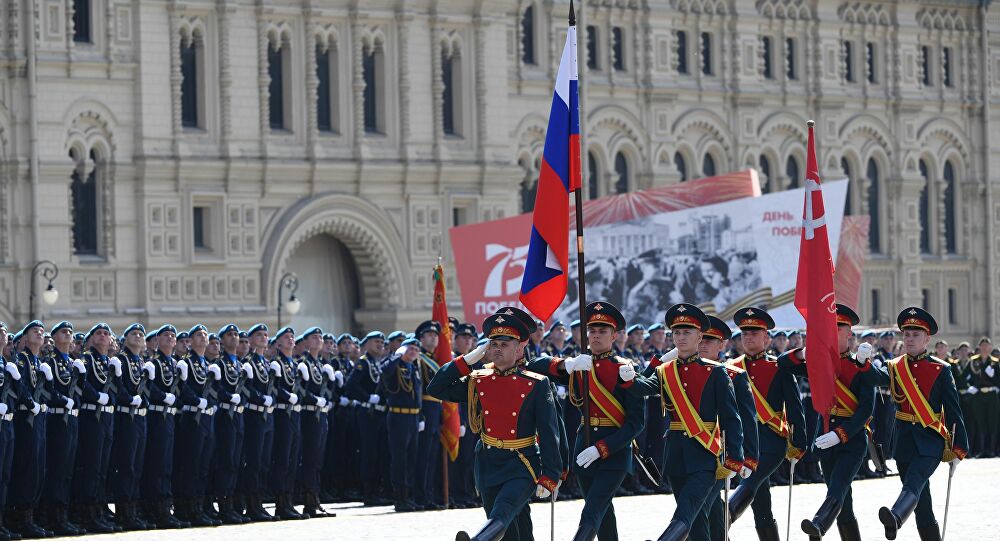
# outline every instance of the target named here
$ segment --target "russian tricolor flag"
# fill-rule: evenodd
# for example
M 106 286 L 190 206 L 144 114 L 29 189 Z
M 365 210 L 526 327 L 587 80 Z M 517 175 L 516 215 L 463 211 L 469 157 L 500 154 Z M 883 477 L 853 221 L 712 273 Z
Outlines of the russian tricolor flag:
M 519 299 L 526 309 L 545 322 L 563 301 L 567 292 L 569 233 L 569 194 L 581 187 L 580 160 L 578 82 L 576 26 L 570 25 L 558 71 L 538 182 L 528 254 Z

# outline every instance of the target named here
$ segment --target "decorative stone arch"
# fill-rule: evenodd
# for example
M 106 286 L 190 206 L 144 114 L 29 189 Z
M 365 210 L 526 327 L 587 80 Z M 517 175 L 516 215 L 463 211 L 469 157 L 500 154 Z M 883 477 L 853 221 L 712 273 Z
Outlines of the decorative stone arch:
M 771 145 L 765 143 L 760 149 L 759 153 L 750 156 L 753 161 L 751 166 L 760 173 L 759 182 L 760 180 L 762 191 L 766 186 L 769 192 L 776 191 L 779 187 L 779 183 L 778 179 L 782 176 L 783 163 L 781 160 L 781 151 Z M 765 177 L 759 162 L 761 157 L 766 157 L 768 161 L 769 169 Z
M 316 235 L 329 234 L 347 246 L 357 265 L 357 273 L 362 291 L 361 309 L 372 310 L 406 308 L 414 290 L 408 270 L 409 262 L 400 258 L 398 254 L 405 254 L 405 248 L 393 222 L 382 209 L 363 199 L 351 195 L 326 193 L 304 198 L 287 208 L 280 214 L 267 239 L 263 254 L 262 278 L 264 298 L 263 303 L 273 309 L 271 303 L 277 296 L 277 289 L 289 257 L 304 243 Z
M 671 163 L 674 167 L 675 173 L 680 180 L 680 171 L 676 168 L 675 157 L 679 154 L 684 161 L 686 168 L 686 180 L 691 180 L 695 178 L 696 166 L 698 171 L 701 167 L 696 162 L 698 154 L 693 145 L 686 142 L 682 142 L 677 144 L 673 152 L 670 156 Z
M 99 184 L 98 206 L 101 223 L 98 253 L 106 259 L 113 258 L 116 252 L 114 231 L 115 231 L 114 187 L 116 164 L 117 142 L 115 135 L 116 120 L 109 109 L 102 103 L 88 99 L 83 99 L 72 104 L 64 117 L 64 124 L 67 130 L 64 145 L 65 155 L 68 162 L 68 172 L 75 168 L 82 178 L 87 178 L 91 173 L 97 171 L 96 180 Z M 69 218 L 72 223 L 73 199 L 71 190 L 67 189 L 68 207 L 71 214 Z M 74 240 L 70 234 L 70 253 L 73 253 Z M 68 188 L 71 175 L 67 174 Z
M 359 39 L 362 51 L 368 52 L 381 49 L 385 51 L 387 40 L 386 34 L 384 30 L 381 26 L 374 26 L 362 30 Z
M 194 43 L 203 43 L 207 32 L 205 23 L 200 17 L 194 16 L 193 17 L 181 16 L 177 22 L 177 32 L 182 47 L 187 47 Z
M 523 119 L 513 132 L 517 142 L 516 155 L 516 161 L 523 171 L 524 175 L 517 188 L 523 196 L 525 190 L 533 190 L 537 182 L 539 168 L 535 164 L 540 161 L 543 152 L 547 122 L 545 118 L 537 114 L 531 114 Z M 524 207 L 522 201 L 519 207 Z
M 339 49 L 341 46 L 341 39 L 340 32 L 336 25 L 331 23 L 326 25 L 317 25 L 314 30 L 313 35 L 315 46 L 319 47 L 321 51 L 325 52 L 331 49 Z
M 716 141 L 722 146 L 724 155 L 728 157 L 733 147 L 732 142 L 732 137 L 728 129 L 728 124 L 716 113 L 707 109 L 700 108 L 691 110 L 681 115 L 673 124 L 671 131 L 676 141 L 689 144 L 694 151 L 695 155 L 699 156 L 703 154 L 707 144 L 712 141 Z
M 862 154 L 870 154 L 873 146 L 881 147 L 888 157 L 894 156 L 895 150 L 893 139 L 888 135 L 892 132 L 883 121 L 869 114 L 859 114 L 846 121 L 837 135 L 844 145 L 848 145 L 851 139 L 858 138 L 863 140 L 862 144 L 853 146 L 862 148 Z
M 696 164 L 701 177 L 706 177 L 710 175 L 704 170 L 704 160 L 705 156 L 711 156 L 716 168 L 715 176 L 728 172 L 730 168 L 730 161 L 726 153 L 721 144 L 716 141 L 708 141 L 702 148 L 700 156 L 701 159 Z
M 594 172 L 597 176 L 597 196 L 600 197 L 607 194 L 607 191 L 602 191 L 608 186 L 606 181 L 610 167 L 611 155 L 605 146 L 595 141 L 588 141 L 587 153 L 583 156 L 584 164 L 583 172 L 588 174 L 589 157 L 592 153 L 595 158 L 595 170 Z M 589 177 L 582 178 L 585 192 L 589 197 L 590 193 L 590 188 Z
M 636 152 L 637 165 L 646 164 L 646 147 L 644 143 L 645 139 L 642 122 L 633 114 L 625 108 L 615 105 L 604 105 L 593 110 L 590 114 L 587 122 L 588 130 L 588 139 L 603 141 L 606 148 L 610 149 L 617 145 L 612 141 L 619 141 L 623 139 L 630 141 L 635 148 Z
M 605 179 L 605 194 L 616 194 L 615 185 L 618 180 L 615 168 L 618 155 L 623 155 L 629 169 L 626 189 L 626 193 L 646 188 L 640 185 L 640 173 L 642 169 L 642 157 L 637 147 L 631 140 L 624 136 L 615 136 L 608 143 L 608 158 Z
M 291 26 L 287 21 L 269 21 L 265 29 L 265 34 L 268 45 L 273 51 L 280 51 L 283 47 L 292 43 L 293 33 Z
M 927 122 L 917 130 L 917 140 L 920 147 L 934 146 L 939 149 L 937 153 L 938 159 L 944 153 L 953 148 L 960 154 L 964 163 L 968 163 L 970 143 L 963 129 L 953 120 L 939 117 Z

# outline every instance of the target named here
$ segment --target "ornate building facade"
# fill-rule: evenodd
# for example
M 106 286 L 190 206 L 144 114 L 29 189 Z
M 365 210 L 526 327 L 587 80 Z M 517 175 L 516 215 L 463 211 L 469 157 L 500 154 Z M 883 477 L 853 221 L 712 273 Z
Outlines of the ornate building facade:
M 321 325 L 333 331 L 409 327 L 429 314 L 432 264 L 449 253 L 448 227 L 509 216 L 531 207 L 556 68 L 565 34 L 568 0 L 257 0 L 8 0 L 0 5 L 0 320 L 27 319 L 29 291 L 45 289 L 45 281 L 30 274 L 36 262 L 49 259 L 59 266 L 57 304 L 36 308 L 41 316 L 86 322 L 274 322 L 282 275 L 297 272 L 303 308 L 292 323 Z M 994 8 L 967 1 L 899 2 L 776 0 L 588 0 L 579 20 L 588 197 L 637 190 L 752 166 L 760 171 L 764 190 L 797 188 L 805 168 L 805 120 L 815 118 L 822 175 L 852 179 L 847 213 L 871 215 L 871 240 L 859 310 L 871 324 L 891 323 L 898 307 L 921 303 L 937 315 L 945 335 L 956 339 L 1000 331 L 1000 205 L 994 195 L 1000 176 L 991 141 L 1000 141 L 992 104 L 1000 94 L 1000 17 Z M 449 297 L 460 298 L 452 275 Z

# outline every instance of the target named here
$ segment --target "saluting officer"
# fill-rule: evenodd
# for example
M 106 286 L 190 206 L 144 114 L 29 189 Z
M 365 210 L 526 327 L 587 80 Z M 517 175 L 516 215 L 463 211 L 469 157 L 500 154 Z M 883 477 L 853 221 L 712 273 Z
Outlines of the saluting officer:
M 588 541 L 597 537 L 602 541 L 613 541 L 618 539 L 616 519 L 612 498 L 628 474 L 634 473 L 632 448 L 633 440 L 644 427 L 645 408 L 642 396 L 626 391 L 630 385 L 622 381 L 619 376 L 624 367 L 634 368 L 632 362 L 614 354 L 613 346 L 614 336 L 625 328 L 626 321 L 618 309 L 606 301 L 595 301 L 587 305 L 585 309 L 587 335 L 590 353 L 567 359 L 542 358 L 529 364 L 530 370 L 551 376 L 559 383 L 568 386 L 570 403 L 581 409 L 585 403 L 583 377 L 589 378 L 589 411 L 581 414 L 589 415 L 592 431 L 586 435 L 582 427 L 578 432 L 573 455 L 577 457 L 573 469 L 582 486 L 585 502 L 574 541 Z
M 416 339 L 406 339 L 401 344 L 399 353 L 384 366 L 378 385 L 378 395 L 385 396 L 388 409 L 386 424 L 388 433 L 390 457 L 391 461 L 390 474 L 394 495 L 396 512 L 409 512 L 418 510 L 412 498 L 414 481 L 418 428 L 423 389 L 419 368 L 417 364 L 420 352 L 419 343 Z
M 148 376 L 144 366 L 146 362 L 143 357 L 145 330 L 141 324 L 133 323 L 124 332 L 124 339 L 117 356 L 122 368 L 123 375 L 119 382 L 116 400 L 116 415 L 109 476 L 111 493 L 115 502 L 116 518 L 119 525 L 126 530 L 150 529 L 153 525 L 144 521 L 138 514 L 139 482 L 145 456 L 147 399 L 145 395 Z
M 243 413 L 243 388 L 247 381 L 252 378 L 252 368 L 248 365 L 244 366 L 237 354 L 239 342 L 239 328 L 234 324 L 228 324 L 220 329 L 218 333 L 222 349 L 216 363 L 223 375 L 219 383 L 219 400 L 221 409 L 215 417 L 215 440 L 212 492 L 218 504 L 220 519 L 226 524 L 239 524 L 249 521 L 236 511 L 233 499 L 241 460 L 244 434 Z
M 251 366 L 254 378 L 247 382 L 245 389 L 249 395 L 247 408 L 244 413 L 245 432 L 244 445 L 244 460 L 242 464 L 238 489 L 243 496 L 246 508 L 246 515 L 251 521 L 258 522 L 275 520 L 272 516 L 266 512 L 262 505 L 262 493 L 271 465 L 274 431 L 275 381 L 277 376 L 271 373 L 269 363 L 263 355 L 268 343 L 268 326 L 262 323 L 258 323 L 247 330 L 249 351 L 243 361 Z
M 911 513 L 915 512 L 917 528 L 921 541 L 940 541 L 941 535 L 932 507 L 929 480 L 941 461 L 956 465 L 967 455 L 968 438 L 955 384 L 951 371 L 946 363 L 928 354 L 927 346 L 939 327 L 930 313 L 918 307 L 911 307 L 903 310 L 897 317 L 897 325 L 902 332 L 905 354 L 889 361 L 885 371 L 877 369 L 882 384 L 888 386 L 897 405 L 895 433 L 895 455 L 903 488 L 892 508 L 882 507 L 879 511 L 879 518 L 885 529 L 886 539 L 893 540 Z
M 319 488 L 319 478 L 322 467 L 329 425 L 327 417 L 329 409 L 329 401 L 324 395 L 325 381 L 333 380 L 335 376 L 331 366 L 322 364 L 317 358 L 323 346 L 322 331 L 319 327 L 311 327 L 300 336 L 305 350 L 298 359 L 298 371 L 304 383 L 301 398 L 302 407 L 301 422 L 302 447 L 300 468 L 298 474 L 299 484 L 303 492 L 304 503 L 303 516 L 310 517 L 320 515 L 330 515 L 322 506 L 318 498 Z
M 481 438 L 476 450 L 476 483 L 488 517 L 487 523 L 473 537 L 462 531 L 457 534 L 456 541 L 491 541 L 530 538 L 531 524 L 515 521 L 532 496 L 546 498 L 556 491 L 563 466 L 559 451 L 557 414 L 547 377 L 525 370 L 524 358 L 530 330 L 518 316 L 499 313 L 487 318 L 484 324 L 484 333 L 490 340 L 489 347 L 481 346 L 469 354 L 444 365 L 428 385 L 427 392 L 440 400 L 467 403 L 470 426 Z M 485 354 L 489 363 L 480 370 L 471 369 Z M 505 537 L 505 532 L 512 527 L 511 536 Z
M 735 522 L 747 508 L 752 506 L 758 538 L 762 541 L 779 541 L 778 526 L 773 516 L 768 478 L 787 459 L 797 462 L 804 454 L 808 438 L 802 403 L 794 375 L 778 366 L 776 359 L 767 355 L 764 350 L 770 338 L 768 332 L 775 326 L 772 317 L 763 309 L 748 307 L 739 309 L 733 320 L 741 330 L 743 355 L 733 360 L 730 364 L 748 372 L 755 403 L 757 421 L 760 425 L 758 433 L 760 452 L 759 464 L 752 474 L 741 482 L 731 495 L 728 503 L 731 521 Z
M 362 420 L 359 424 L 361 431 L 361 477 L 364 506 L 386 505 L 390 503 L 379 496 L 377 491 L 379 487 L 379 473 L 387 458 L 381 454 L 380 438 L 386 431 L 386 406 L 381 403 L 382 398 L 378 392 L 381 373 L 379 366 L 379 359 L 384 346 L 384 336 L 382 332 L 374 331 L 367 334 L 361 342 L 361 346 L 364 353 L 359 360 L 355 369 L 347 379 L 344 391 L 347 397 L 360 402 L 363 409 Z
M 861 541 L 860 532 L 853 508 L 851 484 L 868 454 L 868 423 L 872 416 L 878 379 L 869 362 L 873 358 L 874 348 L 868 343 L 860 344 L 856 357 L 850 352 L 851 328 L 859 323 L 860 318 L 851 308 L 837 303 L 838 344 L 840 357 L 835 369 L 836 376 L 835 389 L 836 406 L 830 411 L 829 431 L 817 437 L 814 443 L 820 459 L 824 478 L 828 488 L 826 497 L 812 520 L 802 520 L 801 529 L 813 539 L 821 539 L 829 530 L 836 519 L 841 539 L 845 541 Z M 801 377 L 808 377 L 806 366 L 809 361 L 804 349 L 793 349 L 778 357 L 778 365 Z
M 415 499 L 418 506 L 425 510 L 437 510 L 445 508 L 436 500 L 440 477 L 440 460 L 441 448 L 439 438 L 442 415 L 442 405 L 439 399 L 429 394 L 422 397 L 421 418 L 418 428 L 418 449 L 416 462 Z M 420 360 L 421 380 L 430 382 L 440 367 L 433 355 L 439 341 L 440 329 L 438 322 L 429 320 L 421 323 L 415 330 L 415 336 L 421 344 Z
M 666 464 L 677 507 L 669 525 L 657 540 L 662 541 L 678 541 L 687 539 L 696 518 L 720 480 L 726 482 L 747 467 L 744 463 L 742 426 L 732 382 L 724 367 L 717 362 L 703 359 L 698 352 L 704 333 L 712 327 L 709 318 L 693 304 L 681 303 L 671 307 L 665 314 L 665 322 L 672 332 L 677 354 L 651 362 L 643 376 L 636 377 L 631 365 L 621 370 L 621 377 L 629 394 L 636 396 L 659 396 L 664 413 L 670 417 Z
M 294 346 L 294 330 L 290 327 L 282 327 L 275 335 L 275 344 L 277 351 L 269 366 L 276 379 L 275 391 L 277 396 L 275 416 L 275 430 L 270 477 L 270 489 L 276 500 L 275 516 L 280 519 L 301 519 L 306 518 L 295 510 L 291 501 L 291 495 L 298 470 L 301 443 L 299 393 L 301 384 L 295 362 L 291 357 Z

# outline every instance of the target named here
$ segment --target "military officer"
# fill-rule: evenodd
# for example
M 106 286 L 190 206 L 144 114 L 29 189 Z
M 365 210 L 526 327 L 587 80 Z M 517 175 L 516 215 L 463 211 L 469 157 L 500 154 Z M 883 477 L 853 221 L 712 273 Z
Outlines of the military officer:
M 302 406 L 301 421 L 301 431 L 302 451 L 298 479 L 305 503 L 303 515 L 307 517 L 322 515 L 329 515 L 319 502 L 319 478 L 323 463 L 328 427 L 329 398 L 323 395 L 328 387 L 324 383 L 334 379 L 335 374 L 331 366 L 319 362 L 318 357 L 323 345 L 322 330 L 318 327 L 311 327 L 301 334 L 304 351 L 298 359 L 297 369 L 304 383 L 300 397 Z
M 378 495 L 380 470 L 388 457 L 382 456 L 381 436 L 386 432 L 386 406 L 381 403 L 382 398 L 377 392 L 381 375 L 379 359 L 384 348 L 385 337 L 381 331 L 372 331 L 362 339 L 361 346 L 364 353 L 346 381 L 345 393 L 348 398 L 358 401 L 363 409 L 361 415 L 362 421 L 358 424 L 361 431 L 361 478 L 363 490 L 363 501 L 366 506 L 386 505 L 390 503 Z
M 698 354 L 703 333 L 710 330 L 711 324 L 707 316 L 693 304 L 681 303 L 671 307 L 665 314 L 665 323 L 672 330 L 676 353 L 650 363 L 643 376 L 637 378 L 631 365 L 620 370 L 627 392 L 634 396 L 659 396 L 664 413 L 670 417 L 666 464 L 677 505 L 674 515 L 658 541 L 679 541 L 687 539 L 697 515 L 718 485 L 716 481 L 732 479 L 739 471 L 748 476 L 749 467 L 744 464 L 742 426 L 732 382 L 724 367 L 717 362 L 704 359 Z
M 522 539 L 530 535 L 530 525 L 515 521 L 533 494 L 546 498 L 556 491 L 563 466 L 559 452 L 557 416 L 547 377 L 524 370 L 524 351 L 529 340 L 530 330 L 518 316 L 499 313 L 487 318 L 484 324 L 484 333 L 490 340 L 488 347 L 478 347 L 467 355 L 445 364 L 428 385 L 427 392 L 438 400 L 467 403 L 470 428 L 481 436 L 476 451 L 476 483 L 488 517 L 487 523 L 473 537 L 462 531 L 457 534 L 456 541 L 497 541 L 501 539 Z M 485 356 L 489 363 L 480 370 L 471 370 Z M 504 537 L 510 528 L 513 536 Z
M 975 438 L 973 449 L 977 450 L 980 457 L 989 458 L 996 456 L 998 422 L 1000 422 L 1000 394 L 997 381 L 1000 376 L 1000 362 L 992 353 L 992 345 L 990 339 L 983 336 L 978 343 L 978 352 L 969 358 L 968 382 L 970 386 L 976 389 L 970 400 L 971 411 L 965 414 L 976 421 L 970 423 L 974 428 L 969 431 Z
M 733 321 L 741 329 L 743 355 L 733 360 L 730 364 L 748 372 L 754 397 L 757 416 L 760 457 L 758 466 L 749 477 L 743 480 L 731 495 L 728 503 L 731 521 L 735 522 L 748 507 L 752 506 L 758 536 L 761 541 L 779 541 L 778 527 L 773 515 L 768 477 L 787 459 L 797 462 L 804 454 L 808 441 L 808 436 L 801 398 L 794 375 L 778 366 L 776 359 L 766 355 L 765 348 L 770 338 L 768 331 L 774 327 L 774 321 L 767 312 L 760 308 L 746 307 L 738 310 Z
M 803 520 L 800 527 L 812 539 L 821 539 L 829 530 L 836 519 L 840 536 L 843 541 L 861 541 L 860 532 L 853 508 L 851 484 L 868 454 L 868 430 L 866 426 L 874 411 L 875 391 L 879 381 L 869 362 L 873 358 L 874 348 L 868 344 L 860 345 L 855 357 L 850 350 L 851 327 L 859 323 L 860 318 L 852 309 L 842 304 L 837 304 L 838 346 L 841 354 L 835 370 L 837 379 L 835 383 L 836 406 L 830 411 L 829 431 L 817 437 L 814 443 L 820 458 L 824 478 L 828 488 L 826 497 L 812 520 Z M 807 377 L 806 367 L 808 360 L 803 349 L 793 349 L 778 357 L 778 365 L 801 377 Z
M 885 538 L 893 540 L 911 513 L 915 513 L 917 528 L 921 541 L 941 541 L 941 535 L 932 507 L 930 489 L 928 481 L 940 462 L 948 462 L 954 467 L 967 455 L 968 441 L 957 392 L 951 372 L 946 364 L 928 354 L 927 346 L 939 327 L 932 315 L 917 306 L 902 310 L 897 318 L 897 325 L 902 333 L 905 354 L 889 361 L 885 371 L 876 370 L 882 385 L 888 386 L 897 405 L 895 433 L 895 456 L 903 488 L 892 508 L 882 507 L 879 511 L 879 518 L 885 529 Z
M 283 327 L 275 334 L 275 344 L 277 351 L 269 366 L 276 380 L 275 390 L 277 397 L 277 402 L 274 417 L 275 430 L 270 477 L 270 489 L 276 500 L 275 517 L 281 519 L 301 519 L 306 518 L 295 510 L 292 504 L 291 495 L 298 470 L 301 440 L 299 396 L 301 381 L 295 362 L 291 357 L 294 346 L 294 330 L 290 327 Z
M 0 320 L 0 540 L 5 541 L 21 537 L 6 528 L 3 521 L 11 472 L 11 468 L 14 450 L 14 441 L 13 412 L 17 407 L 20 373 L 13 362 L 8 362 L 4 353 L 8 344 L 9 337 L 7 325 Z
M 645 414 L 643 396 L 626 391 L 628 386 L 619 379 L 619 370 L 624 366 L 633 367 L 631 361 L 615 355 L 612 344 L 616 334 L 624 330 L 626 322 L 619 310 L 611 304 L 603 301 L 596 301 L 586 305 L 586 327 L 590 353 L 566 359 L 542 358 L 528 365 L 530 370 L 553 377 L 559 383 L 568 386 L 570 402 L 579 409 L 585 405 L 583 378 L 589 378 L 589 412 L 581 413 L 589 416 L 592 430 L 588 435 L 582 427 L 578 432 L 574 453 L 576 465 L 573 469 L 582 486 L 585 502 L 575 540 L 589 541 L 597 537 L 602 541 L 618 540 L 616 519 L 612 499 L 627 475 L 634 472 L 632 441 L 643 428 Z
M 117 356 L 124 375 L 120 379 L 116 401 L 116 417 L 114 425 L 110 479 L 110 486 L 115 505 L 117 523 L 126 530 L 149 529 L 153 526 L 145 521 L 137 513 L 137 501 L 139 497 L 139 480 L 145 456 L 146 436 L 146 416 L 148 403 L 145 389 L 149 379 L 144 364 L 153 369 L 152 364 L 144 360 L 142 353 L 144 349 L 145 329 L 140 323 L 133 323 L 124 331 L 124 340 Z
M 244 433 L 243 413 L 244 409 L 244 387 L 254 374 L 248 363 L 246 367 L 237 355 L 239 343 L 239 329 L 235 324 L 230 323 L 221 328 L 218 333 L 222 350 L 215 364 L 219 367 L 222 377 L 218 384 L 218 391 L 220 411 L 215 416 L 215 442 L 212 477 L 213 481 L 211 491 L 217 503 L 221 520 L 226 524 L 240 524 L 249 520 L 236 511 L 233 498 L 239 473 Z
M 422 400 L 421 419 L 418 428 L 418 450 L 416 462 L 415 497 L 416 504 L 425 510 L 434 510 L 443 509 L 443 505 L 437 502 L 437 490 L 439 483 L 441 461 L 437 459 L 441 452 L 439 438 L 442 413 L 441 401 L 432 395 L 425 395 Z M 434 353 L 439 339 L 440 327 L 437 321 L 423 321 L 414 332 L 421 345 L 420 359 L 421 381 L 430 382 L 440 366 L 434 358 Z
M 581 409 L 568 403 L 568 387 L 552 380 L 555 387 L 557 410 L 561 417 L 566 436 L 566 441 L 571 442 L 576 440 L 578 430 L 582 423 Z M 574 357 L 580 353 L 578 347 L 572 340 L 570 333 L 562 322 L 557 319 L 550 327 L 549 345 L 544 355 L 555 358 L 567 358 Z M 577 479 L 574 471 L 569 471 L 560 490 L 560 497 L 571 498 L 577 498 L 582 497 Z M 579 335 L 579 322 L 574 320 L 575 328 L 575 334 Z
M 385 396 L 388 409 L 386 423 L 388 434 L 391 465 L 390 474 L 394 497 L 395 508 L 396 512 L 410 512 L 418 509 L 412 497 L 418 429 L 423 389 L 418 362 L 420 350 L 419 341 L 415 339 L 406 339 L 401 344 L 400 351 L 384 366 L 378 384 L 378 395 Z
M 276 376 L 272 374 L 268 362 L 263 355 L 267 346 L 269 329 L 266 324 L 258 323 L 247 330 L 249 349 L 242 362 L 249 364 L 253 370 L 253 378 L 247 382 L 245 389 L 249 396 L 247 408 L 244 412 L 245 435 L 244 444 L 244 458 L 241 468 L 238 490 L 242 494 L 246 509 L 246 515 L 252 522 L 273 521 L 274 517 L 267 513 L 262 505 L 262 493 L 271 465 L 274 430 L 274 422 L 273 413 L 275 404 L 274 389 Z
M 386 348 L 385 350 L 387 355 L 386 360 L 392 357 L 395 351 L 398 350 L 406 339 L 406 333 L 400 330 L 396 330 L 386 336 Z
M 626 332 L 627 339 L 623 356 L 631 360 L 634 364 L 638 365 L 644 361 L 643 340 L 644 342 L 645 327 L 641 324 L 637 323 L 629 326 Z

